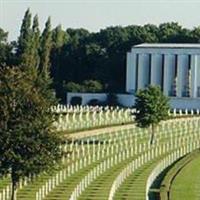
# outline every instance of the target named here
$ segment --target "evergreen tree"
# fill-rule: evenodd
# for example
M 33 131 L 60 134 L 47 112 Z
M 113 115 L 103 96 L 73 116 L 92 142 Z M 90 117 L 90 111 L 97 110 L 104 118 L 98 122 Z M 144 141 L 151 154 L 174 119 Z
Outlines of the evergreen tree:
M 38 17 L 36 14 L 33 19 L 32 34 L 32 48 L 31 46 L 32 52 L 31 51 L 32 58 L 32 62 L 31 64 L 37 68 L 39 67 L 40 58 L 39 57 L 40 38 L 40 33 L 39 26 Z
M 29 9 L 26 10 L 22 23 L 21 29 L 20 31 L 20 35 L 18 39 L 17 54 L 17 55 L 19 59 L 19 63 L 23 62 L 24 63 L 26 67 L 30 64 L 31 64 L 31 56 L 32 38 L 31 20 L 31 14 Z
M 52 163 L 58 162 L 61 156 L 61 150 L 59 147 L 62 141 L 53 129 L 52 124 L 56 117 L 51 112 L 50 107 L 56 103 L 55 97 L 51 88 L 51 80 L 49 76 L 49 60 L 51 48 L 51 41 L 50 18 L 48 20 L 41 38 L 39 28 L 38 19 L 37 14 L 34 18 L 32 28 L 31 25 L 31 15 L 29 9 L 25 13 L 21 29 L 17 47 L 18 67 L 2 67 L 0 74 L 0 130 L 0 175 L 11 174 L 12 186 L 12 200 L 16 200 L 16 195 L 20 179 L 33 174 L 37 174 L 52 167 Z
M 62 30 L 62 26 L 61 25 L 57 25 L 55 29 L 53 29 L 52 34 L 52 44 L 53 48 L 59 48 L 63 46 L 65 42 L 69 39 L 69 36 Z
M 4 64 L 12 62 L 13 57 L 12 48 L 13 50 L 12 45 L 9 44 L 7 40 L 8 34 L 8 32 L 6 32 L 2 29 L 0 27 L 0 64 L 6 63 Z
M 56 94 L 58 98 L 64 96 L 63 91 L 63 87 L 61 79 L 62 79 L 61 76 L 63 72 L 62 73 L 61 66 L 61 62 L 62 62 L 61 58 L 62 46 L 66 43 L 69 38 L 68 34 L 62 30 L 62 29 L 61 25 L 59 25 L 54 29 L 52 31 L 52 43 L 51 58 L 50 62 L 51 62 L 50 70 L 51 72 L 51 76 L 53 76 L 54 80 L 54 81 L 53 85 L 57 92 Z
M 40 48 L 40 69 L 41 73 L 44 78 L 49 76 L 50 60 L 50 54 L 52 46 L 52 37 L 51 26 L 51 22 L 50 17 L 49 17 L 45 25 L 45 27 L 41 37 Z

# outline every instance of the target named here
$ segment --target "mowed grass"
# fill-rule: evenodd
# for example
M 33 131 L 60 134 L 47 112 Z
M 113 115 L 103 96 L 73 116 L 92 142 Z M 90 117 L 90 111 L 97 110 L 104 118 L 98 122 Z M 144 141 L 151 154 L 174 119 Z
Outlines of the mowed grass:
M 169 199 L 176 200 L 200 200 L 200 155 L 192 161 L 182 169 L 178 175 L 176 177 L 172 185 L 171 190 L 171 198 Z

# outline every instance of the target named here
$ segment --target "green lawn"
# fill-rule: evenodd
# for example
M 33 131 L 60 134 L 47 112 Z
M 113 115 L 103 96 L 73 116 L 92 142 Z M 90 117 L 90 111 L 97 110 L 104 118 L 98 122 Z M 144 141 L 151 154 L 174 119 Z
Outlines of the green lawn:
M 197 158 L 192 161 L 187 165 L 181 171 L 177 176 L 174 181 L 171 188 L 171 199 L 174 200 L 199 200 L 200 198 L 200 154 Z

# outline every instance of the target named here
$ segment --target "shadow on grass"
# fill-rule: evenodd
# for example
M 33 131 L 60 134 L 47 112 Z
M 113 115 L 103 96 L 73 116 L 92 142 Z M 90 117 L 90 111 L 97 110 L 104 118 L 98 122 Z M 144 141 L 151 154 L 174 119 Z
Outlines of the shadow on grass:
M 163 187 L 164 189 L 165 185 L 162 185 L 162 182 L 169 170 L 170 171 L 176 163 L 180 161 L 183 157 L 182 157 L 176 161 L 171 165 L 166 168 L 155 180 L 151 186 L 148 196 L 149 196 L 149 200 L 158 200 L 162 199 L 160 197 L 160 192 L 162 189 Z

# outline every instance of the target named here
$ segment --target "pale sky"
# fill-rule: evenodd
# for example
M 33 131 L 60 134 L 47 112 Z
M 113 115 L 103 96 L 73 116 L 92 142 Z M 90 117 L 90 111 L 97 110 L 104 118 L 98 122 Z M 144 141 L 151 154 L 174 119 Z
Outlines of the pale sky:
M 63 30 L 70 27 L 75 28 L 85 28 L 91 31 L 98 31 L 109 26 L 121 25 L 123 26 L 136 24 L 139 25 L 143 25 L 147 23 L 156 24 L 173 21 L 178 22 L 185 27 L 192 28 L 200 25 L 200 0 L 0 0 L 0 27 L 9 32 L 9 40 L 15 40 L 18 36 L 25 10 L 29 7 L 33 15 L 38 14 L 39 16 L 41 28 L 43 28 L 46 20 L 48 16 L 51 16 L 52 22 L 52 26 L 54 27 L 59 24 L 62 24 Z

